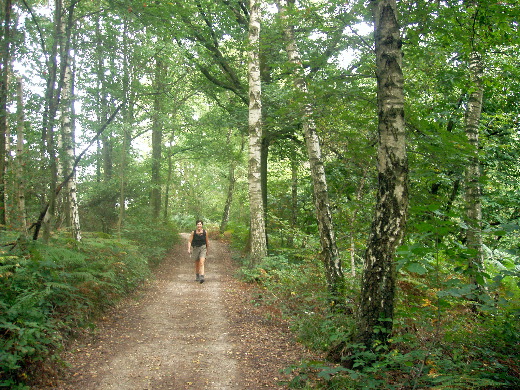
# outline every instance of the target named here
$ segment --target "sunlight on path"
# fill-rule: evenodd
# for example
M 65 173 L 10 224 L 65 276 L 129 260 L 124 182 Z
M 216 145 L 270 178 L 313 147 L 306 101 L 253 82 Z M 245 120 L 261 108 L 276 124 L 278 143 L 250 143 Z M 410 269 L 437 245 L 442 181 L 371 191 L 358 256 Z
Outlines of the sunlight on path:
M 232 343 L 229 339 L 230 324 L 226 316 L 226 308 L 222 301 L 225 284 L 222 280 L 224 272 L 224 265 L 212 260 L 211 253 L 207 263 L 207 281 L 203 284 L 195 283 L 194 278 L 193 263 L 187 256 L 178 256 L 166 266 L 174 268 L 159 274 L 152 291 L 131 313 L 132 323 L 124 327 L 117 336 L 121 341 L 110 343 L 116 348 L 101 367 L 93 368 L 90 374 L 93 378 L 92 388 L 103 390 L 109 389 L 126 390 L 151 389 L 238 390 L 237 369 L 238 365 Z M 212 249 L 215 254 L 219 243 L 212 241 Z M 184 236 L 183 241 L 179 248 L 179 252 L 186 247 L 186 241 Z

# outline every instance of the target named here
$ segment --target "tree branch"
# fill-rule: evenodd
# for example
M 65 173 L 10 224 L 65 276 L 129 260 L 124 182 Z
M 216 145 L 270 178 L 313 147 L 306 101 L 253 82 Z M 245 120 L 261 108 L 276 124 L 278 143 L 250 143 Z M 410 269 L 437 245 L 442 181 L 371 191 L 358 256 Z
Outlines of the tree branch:
M 94 137 L 92 138 L 90 142 L 76 158 L 73 165 L 72 169 L 68 176 L 56 187 L 55 194 L 58 195 L 61 190 L 74 175 L 77 167 L 80 161 L 88 150 L 98 139 L 107 127 L 113 120 L 122 107 L 126 102 L 122 102 L 114 111 L 112 114 L 98 131 Z M 48 210 L 49 206 L 49 202 L 48 202 L 41 211 L 38 220 L 32 224 L 28 230 L 29 232 L 34 226 L 35 230 L 33 236 L 33 240 L 37 240 L 39 235 L 43 220 Z

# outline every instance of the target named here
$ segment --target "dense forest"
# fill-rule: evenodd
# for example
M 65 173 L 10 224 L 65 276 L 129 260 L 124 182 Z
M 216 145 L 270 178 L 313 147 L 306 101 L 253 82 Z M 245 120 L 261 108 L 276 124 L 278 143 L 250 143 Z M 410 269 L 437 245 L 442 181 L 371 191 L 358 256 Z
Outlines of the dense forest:
M 96 315 L 144 282 L 180 233 L 194 227 L 196 219 L 203 219 L 213 239 L 229 240 L 241 267 L 240 276 L 266 290 L 261 302 L 279 307 L 300 342 L 328 357 L 321 362 L 309 362 L 287 369 L 294 374 L 293 389 L 511 389 L 520 387 L 520 30 L 520 8 L 516 1 L 466 0 L 431 1 L 217 0 L 2 0 L 0 59 L 0 388 L 28 388 L 32 375 L 59 361 L 59 351 L 78 328 L 93 326 Z

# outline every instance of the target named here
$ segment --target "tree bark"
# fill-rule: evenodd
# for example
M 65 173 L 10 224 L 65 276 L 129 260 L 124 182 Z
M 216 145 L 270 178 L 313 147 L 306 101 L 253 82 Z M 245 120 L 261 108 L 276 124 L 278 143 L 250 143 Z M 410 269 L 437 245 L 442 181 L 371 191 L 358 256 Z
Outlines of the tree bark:
M 152 130 L 152 156 L 151 179 L 151 194 L 152 216 L 154 222 L 158 222 L 160 217 L 161 199 L 161 177 L 160 173 L 162 154 L 163 123 L 162 118 L 163 113 L 162 100 L 166 97 L 163 95 L 164 89 L 164 63 L 160 57 L 156 55 L 156 62 L 154 86 L 154 90 L 155 94 L 154 99 L 154 108 Z
M 6 146 L 7 142 L 6 138 L 8 122 L 7 121 L 7 100 L 8 84 L 10 57 L 10 35 L 11 13 L 12 5 L 11 0 L 5 0 L 3 8 L 4 19 L 3 21 L 3 40 L 0 49 L 0 98 L 0 230 L 4 229 L 6 222 L 6 210 L 5 187 L 6 157 Z
M 224 207 L 223 214 L 219 230 L 220 234 L 222 234 L 226 231 L 229 220 L 230 211 L 233 199 L 235 183 L 236 181 L 235 175 L 235 171 L 237 163 L 235 158 L 233 156 L 230 162 L 228 174 L 229 178 L 228 188 L 226 200 Z M 230 127 L 227 137 L 227 144 L 231 146 L 231 136 L 232 130 Z M 242 140 L 241 147 L 241 151 L 243 153 L 244 143 Z
M 25 122 L 22 79 L 18 77 L 17 82 L 17 132 L 16 155 L 16 185 L 18 213 L 17 214 L 18 227 L 23 237 L 27 237 L 27 222 L 25 200 L 25 182 L 23 165 L 24 167 L 24 144 Z
M 259 55 L 260 23 L 260 16 L 259 11 L 261 0 L 250 0 L 250 10 L 249 41 L 250 47 L 248 68 L 249 88 L 249 147 L 248 176 L 249 190 L 251 247 L 250 254 L 252 263 L 259 263 L 267 254 L 267 250 L 261 180 L 261 160 L 262 138 L 262 111 L 261 90 L 260 67 Z
M 123 67 L 122 90 L 126 103 L 122 110 L 123 132 L 123 143 L 121 153 L 121 161 L 119 175 L 119 211 L 117 225 L 117 229 L 118 237 L 121 237 L 121 233 L 126 213 L 126 196 L 127 174 L 127 168 L 129 157 L 129 151 L 131 144 L 131 127 L 133 123 L 133 95 L 131 79 L 130 50 L 128 31 L 129 21 L 125 17 L 124 26 L 124 31 L 122 39 L 123 55 Z M 167 202 L 165 208 L 165 214 L 167 211 Z
M 362 284 L 357 341 L 372 349 L 376 340 L 385 344 L 392 330 L 396 276 L 396 270 L 394 261 L 396 248 L 400 243 L 404 233 L 408 207 L 408 167 L 406 151 L 402 62 L 402 43 L 397 16 L 396 2 L 392 0 L 372 0 L 375 27 L 375 36 L 379 142 L 377 159 L 378 181 L 378 191 L 374 218 L 365 256 Z
M 303 99 L 302 110 L 302 122 L 311 171 L 315 208 L 319 231 L 322 251 L 322 260 L 325 267 L 327 283 L 332 300 L 337 304 L 344 300 L 344 278 L 341 261 L 337 247 L 330 206 L 326 177 L 321 151 L 321 147 L 314 119 L 314 110 L 308 95 L 308 87 L 304 77 L 300 54 L 296 42 L 294 34 L 294 27 L 287 22 L 287 4 L 294 5 L 294 0 L 287 1 L 277 1 L 280 15 L 285 22 L 284 31 L 288 60 L 294 67 L 294 85 L 301 94 Z
M 69 53 L 63 53 L 67 58 L 67 62 L 65 70 L 61 106 L 61 122 L 62 126 L 61 130 L 63 150 L 62 172 L 62 177 L 65 178 L 69 173 L 73 171 L 73 165 L 75 157 L 75 149 L 74 151 L 75 140 L 72 121 L 72 113 L 73 99 L 72 95 L 73 85 L 73 78 L 71 64 L 72 59 Z M 66 183 L 65 202 L 65 212 L 67 216 L 68 224 L 71 229 L 72 237 L 78 242 L 82 241 L 79 214 L 79 208 L 77 196 L 75 174 Z
M 54 16 L 55 26 L 52 51 L 50 57 L 51 62 L 49 78 L 47 82 L 46 103 L 48 109 L 46 122 L 44 121 L 43 135 L 45 140 L 47 154 L 49 161 L 50 183 L 47 212 L 43 220 L 43 239 L 46 243 L 49 240 L 55 215 L 56 203 L 56 192 L 58 177 L 58 171 L 56 149 L 55 145 L 56 141 L 54 131 L 60 96 L 62 82 L 59 78 L 58 72 L 60 57 L 60 47 L 63 43 L 63 21 L 62 16 L 63 4 L 62 0 L 55 0 L 55 5 Z M 56 87 L 56 80 L 59 81 L 60 86 Z M 65 61 L 63 57 L 60 60 Z
M 75 173 L 76 168 L 83 157 L 93 144 L 98 141 L 104 131 L 108 126 L 115 118 L 125 101 L 118 106 L 104 124 L 100 128 L 90 142 L 76 158 L 75 158 L 72 170 L 62 183 L 56 187 L 56 193 L 53 195 L 57 196 L 62 189 Z M 34 226 L 33 240 L 37 240 L 42 226 L 43 220 L 47 214 L 48 210 L 50 206 L 50 202 L 47 202 L 43 207 L 41 211 L 37 221 L 32 224 L 28 230 L 31 230 Z
M 297 159 L 297 154 L 294 148 L 291 152 L 291 196 L 290 219 L 290 226 L 293 231 L 296 231 L 297 227 L 298 217 L 298 184 L 299 186 L 298 177 L 298 169 L 299 165 Z M 290 248 L 294 246 L 294 234 L 289 234 L 287 238 L 287 244 Z
M 470 70 L 471 88 L 465 118 L 465 131 L 469 142 L 471 154 L 465 172 L 465 189 L 466 221 L 467 229 L 466 234 L 467 246 L 471 252 L 468 266 L 470 273 L 471 282 L 478 290 L 480 284 L 478 280 L 478 273 L 483 269 L 482 214 L 482 207 L 480 178 L 479 147 L 479 127 L 482 108 L 483 94 L 483 85 L 482 81 L 483 71 L 483 67 L 481 57 L 476 51 L 470 54 L 469 72 Z

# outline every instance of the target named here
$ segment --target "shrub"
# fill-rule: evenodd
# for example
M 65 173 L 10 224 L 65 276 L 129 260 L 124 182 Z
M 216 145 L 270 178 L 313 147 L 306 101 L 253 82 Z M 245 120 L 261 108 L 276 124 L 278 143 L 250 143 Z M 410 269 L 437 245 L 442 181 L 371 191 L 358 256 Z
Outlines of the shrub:
M 0 252 L 0 387 L 23 388 L 23 383 L 31 379 L 27 375 L 32 367 L 54 362 L 67 337 L 71 336 L 77 328 L 90 324 L 93 317 L 115 303 L 123 296 L 131 292 L 151 275 L 149 258 L 156 263 L 176 239 L 175 229 L 166 226 L 158 227 L 130 225 L 125 235 L 136 240 L 115 239 L 106 234 L 86 233 L 81 244 L 58 235 L 48 246 L 38 242 L 29 242 L 23 247 L 19 244 L 10 252 Z

